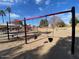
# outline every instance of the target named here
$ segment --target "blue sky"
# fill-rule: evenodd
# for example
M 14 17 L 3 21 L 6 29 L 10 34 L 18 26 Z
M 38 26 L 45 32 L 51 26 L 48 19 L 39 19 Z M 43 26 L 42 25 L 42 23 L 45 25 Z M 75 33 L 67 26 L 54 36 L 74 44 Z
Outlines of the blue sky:
M 11 15 L 11 20 L 18 19 L 23 20 L 24 17 L 29 18 L 29 17 L 43 15 L 57 12 L 71 9 L 72 6 L 75 6 L 76 8 L 76 16 L 79 17 L 79 0 L 0 0 L 0 9 L 1 9 L 5 10 L 7 6 L 10 6 L 12 10 Z M 69 13 L 67 14 L 62 14 L 57 16 L 61 17 L 62 20 L 66 23 L 68 23 L 71 17 L 71 14 Z M 26 22 L 29 24 L 38 25 L 40 21 L 40 19 L 36 19 L 32 21 L 31 20 Z M 5 18 L 5 22 L 8 21 L 8 13 L 7 13 Z M 2 23 L 2 19 L 0 15 L 0 23 Z M 48 17 L 48 21 L 50 18 L 51 17 Z

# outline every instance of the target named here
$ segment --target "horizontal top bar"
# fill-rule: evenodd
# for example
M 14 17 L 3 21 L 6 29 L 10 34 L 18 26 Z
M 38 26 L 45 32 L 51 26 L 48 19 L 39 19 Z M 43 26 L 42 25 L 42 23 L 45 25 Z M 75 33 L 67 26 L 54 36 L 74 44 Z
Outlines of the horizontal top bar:
M 69 10 L 67 11 L 59 12 L 51 14 L 46 15 L 48 16 L 55 15 L 65 13 L 71 12 L 71 10 Z
M 65 13 L 71 12 L 71 10 L 67 10 L 69 11 L 64 11 L 55 13 L 42 16 L 37 16 L 29 18 L 24 18 L 24 20 L 33 20 L 31 19 L 41 18 L 54 15 Z

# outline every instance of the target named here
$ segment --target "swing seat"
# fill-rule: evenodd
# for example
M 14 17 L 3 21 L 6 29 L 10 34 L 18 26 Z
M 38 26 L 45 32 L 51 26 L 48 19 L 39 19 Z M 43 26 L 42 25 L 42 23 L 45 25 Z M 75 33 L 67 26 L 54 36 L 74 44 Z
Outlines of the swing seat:
M 34 39 L 37 39 L 37 35 L 36 36 L 35 34 Z
M 53 41 L 53 38 L 48 38 L 48 41 L 51 42 Z

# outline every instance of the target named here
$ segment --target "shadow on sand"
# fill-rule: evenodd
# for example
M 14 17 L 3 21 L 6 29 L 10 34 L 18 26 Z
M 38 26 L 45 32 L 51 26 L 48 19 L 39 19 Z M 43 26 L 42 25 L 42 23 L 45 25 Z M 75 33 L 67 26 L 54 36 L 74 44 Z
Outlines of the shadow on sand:
M 43 46 L 43 45 L 36 48 L 29 51 L 23 52 L 25 53 L 18 55 L 20 56 L 16 56 L 15 58 L 12 59 L 41 59 L 41 58 L 37 52 L 35 51 L 37 51 L 43 47 Z
M 15 52 L 22 48 L 23 47 L 21 46 L 25 44 L 21 44 L 20 45 L 7 49 L 0 51 L 0 59 L 4 59 L 4 57 L 10 55 Z M 6 57 L 6 59 L 7 59 L 7 58 Z
M 79 59 L 79 37 L 76 37 L 75 48 L 75 54 L 73 55 L 71 55 L 71 37 L 65 37 L 64 39 L 62 36 L 55 46 L 50 49 L 48 53 L 42 56 L 43 58 L 44 59 Z
M 22 51 L 14 55 L 12 55 L 13 53 L 21 49 L 22 49 L 22 45 L 25 45 L 23 44 L 22 44 L 20 45 L 19 45 L 15 47 L 1 51 L 0 52 L 0 59 L 33 59 L 31 58 L 37 59 L 39 55 L 34 51 L 36 51 L 43 47 L 43 45 L 40 46 L 35 49 L 29 50 L 31 51 L 26 51 L 24 52 Z M 15 58 L 13 57 L 16 56 Z M 18 55 L 18 56 L 17 57 L 17 55 Z M 7 56 L 7 57 L 6 58 L 6 56 Z
M 16 37 L 10 38 L 10 40 L 5 39 L 2 41 L 0 41 L 0 43 L 7 43 L 17 41 L 24 40 L 25 38 L 24 37 L 26 36 L 18 37 L 20 36 Z M 28 35 L 27 38 L 29 40 L 32 38 L 34 38 L 34 35 Z M 42 34 L 38 34 L 37 37 L 41 35 Z
M 50 49 L 49 52 L 41 56 L 35 52 L 39 49 L 37 48 L 33 50 L 27 51 L 29 52 L 24 52 L 24 53 L 14 58 L 15 59 L 79 59 L 79 45 L 78 47 L 79 43 L 79 37 L 76 37 L 75 51 L 75 54 L 73 55 L 71 55 L 71 37 L 61 37 L 60 39 L 55 46 Z M 41 47 L 38 48 L 41 49 Z
M 37 53 L 38 50 L 41 50 L 42 51 L 41 49 L 43 46 L 40 46 L 36 48 L 28 51 L 26 51 L 20 54 L 20 55 L 18 55 L 12 59 L 79 59 L 79 37 L 76 37 L 76 42 L 75 42 L 76 44 L 75 44 L 75 54 L 74 55 L 71 55 L 70 51 L 71 52 L 71 37 L 61 37 L 58 42 L 56 43 L 57 44 L 48 51 L 49 52 L 43 55 L 41 55 L 41 56 Z M 5 54 L 10 54 L 11 52 L 14 52 L 14 50 L 16 50 L 16 49 L 18 50 L 17 48 L 18 48 L 18 46 L 15 47 L 14 48 L 8 49 L 0 52 L 0 55 L 2 54 L 2 55 L 5 55 Z M 8 51 L 11 51 L 11 52 L 8 52 Z M 21 46 L 22 46 L 22 45 Z M 12 50 L 12 51 L 11 50 Z M 3 53 L 3 54 L 2 53 Z M 19 54 L 19 53 L 18 54 Z

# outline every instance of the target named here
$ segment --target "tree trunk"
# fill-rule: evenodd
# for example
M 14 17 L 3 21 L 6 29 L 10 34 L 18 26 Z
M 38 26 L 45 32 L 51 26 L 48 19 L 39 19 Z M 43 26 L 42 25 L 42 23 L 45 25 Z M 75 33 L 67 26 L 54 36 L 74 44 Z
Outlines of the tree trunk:
M 4 18 L 2 14 L 2 21 L 4 24 Z
M 9 14 L 9 23 L 11 23 L 10 15 L 10 11 Z

